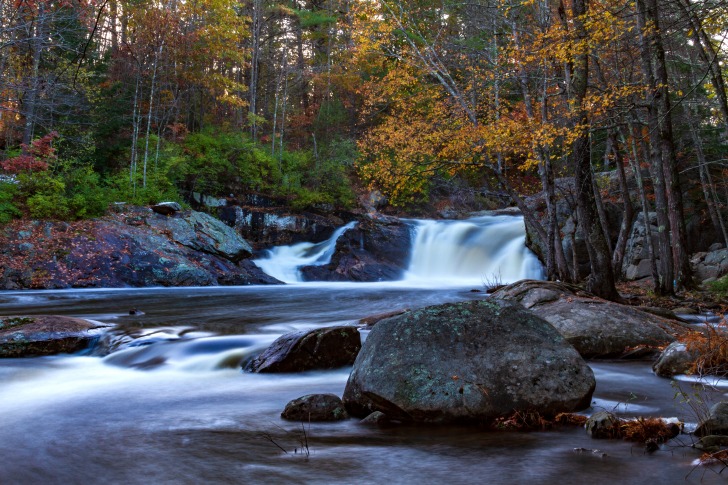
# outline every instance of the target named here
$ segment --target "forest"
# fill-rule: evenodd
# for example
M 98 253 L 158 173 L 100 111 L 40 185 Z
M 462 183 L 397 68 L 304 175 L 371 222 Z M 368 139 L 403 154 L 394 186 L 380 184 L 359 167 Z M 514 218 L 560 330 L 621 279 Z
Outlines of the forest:
M 261 193 L 285 198 L 293 209 L 353 207 L 359 189 L 379 189 L 394 207 L 408 208 L 440 196 L 478 207 L 491 194 L 505 194 L 522 211 L 531 236 L 543 250 L 548 279 L 574 281 L 563 250 L 557 210 L 564 177 L 573 180 L 573 205 L 588 248 L 591 273 L 586 285 L 594 294 L 619 300 L 615 287 L 629 232 L 638 215 L 656 214 L 658 230 L 650 247 L 656 293 L 665 294 L 694 287 L 687 224 L 700 225 L 728 245 L 728 95 L 726 91 L 728 4 L 720 0 L 476 0 L 465 2 L 446 0 L 292 0 L 279 3 L 266 0 L 0 0 L 0 224 L 18 218 L 74 220 L 102 215 L 112 201 L 142 204 L 185 199 L 193 192 L 214 195 Z M 604 204 L 617 203 L 623 221 L 615 244 L 607 236 Z M 545 211 L 538 215 L 523 197 L 542 191 Z M 615 179 L 617 190 L 609 190 L 602 180 Z

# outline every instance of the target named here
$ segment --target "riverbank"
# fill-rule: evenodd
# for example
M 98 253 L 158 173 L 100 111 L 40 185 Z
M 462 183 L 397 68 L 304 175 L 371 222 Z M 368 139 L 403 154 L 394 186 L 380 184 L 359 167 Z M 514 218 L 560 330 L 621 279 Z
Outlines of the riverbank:
M 0 289 L 44 289 L 98 287 L 189 286 L 273 284 L 280 282 L 264 273 L 250 261 L 253 251 L 250 245 L 237 233 L 218 219 L 201 212 L 185 211 L 164 215 L 143 207 L 122 206 L 102 218 L 72 222 L 38 221 L 19 220 L 11 222 L 0 229 Z

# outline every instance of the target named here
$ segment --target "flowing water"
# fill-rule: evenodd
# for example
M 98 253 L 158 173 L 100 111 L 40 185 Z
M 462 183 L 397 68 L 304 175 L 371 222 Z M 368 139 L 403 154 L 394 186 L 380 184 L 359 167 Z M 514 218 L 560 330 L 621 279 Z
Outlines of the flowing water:
M 652 455 L 625 442 L 590 440 L 582 429 L 524 433 L 492 432 L 473 426 L 420 426 L 366 427 L 353 420 L 302 425 L 281 420 L 279 414 L 289 400 L 308 393 L 329 392 L 341 395 L 350 369 L 289 375 L 260 375 L 243 373 L 238 366 L 286 331 L 353 322 L 364 316 L 393 310 L 485 297 L 470 291 L 474 286 L 426 287 L 426 274 L 437 275 L 441 269 L 420 269 L 415 255 L 406 281 L 368 284 L 307 284 L 247 287 L 0 292 L 0 314 L 61 314 L 99 320 L 138 337 L 134 345 L 104 357 L 85 355 L 0 360 L 0 484 L 315 483 L 522 483 L 541 484 L 686 483 L 719 483 L 719 476 L 690 465 L 699 453 L 675 441 Z M 646 362 L 591 362 L 598 382 L 593 409 L 613 409 L 625 416 L 676 416 L 694 422 L 693 410 L 679 401 L 670 380 L 654 377 Z M 510 268 L 524 268 L 524 248 L 512 245 L 517 258 L 501 267 L 501 278 L 511 278 Z M 424 238 L 431 223 L 422 222 L 416 239 Z M 130 307 L 144 312 L 129 316 Z M 504 259 L 492 256 L 493 266 Z M 574 451 L 600 449 L 601 453 Z

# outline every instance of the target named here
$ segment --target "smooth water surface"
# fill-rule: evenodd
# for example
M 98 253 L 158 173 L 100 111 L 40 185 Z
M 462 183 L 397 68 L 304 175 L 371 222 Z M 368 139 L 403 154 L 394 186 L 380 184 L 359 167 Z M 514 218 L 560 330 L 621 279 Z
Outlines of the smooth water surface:
M 697 454 L 686 435 L 651 455 L 629 442 L 592 440 L 579 428 L 527 433 L 492 432 L 473 426 L 363 426 L 353 419 L 341 422 L 302 425 L 281 420 L 280 413 L 288 401 L 308 393 L 343 393 L 350 369 L 283 375 L 242 373 L 241 366 L 287 331 L 353 323 L 363 317 L 396 310 L 485 297 L 483 284 L 541 277 L 540 264 L 525 247 L 522 217 L 490 216 L 461 221 L 412 221 L 413 244 L 409 266 L 402 281 L 370 284 L 301 283 L 298 267 L 329 262 L 338 236 L 353 225 L 343 227 L 328 241 L 275 248 L 257 264 L 274 276 L 296 284 L 284 286 L 118 289 L 0 292 L 0 315 L 62 314 L 95 320 L 113 325 L 92 352 L 82 355 L 0 360 L 0 485 L 10 484 L 307 483 L 467 484 L 472 483 L 586 484 L 645 483 L 717 483 L 722 479 L 713 471 L 692 467 Z M 696 422 L 695 411 L 675 397 L 678 384 L 692 395 L 694 382 L 660 379 L 651 372 L 648 362 L 591 362 L 598 381 L 591 412 L 605 408 L 626 416 L 661 416 Z M 718 381 L 709 399 L 722 398 L 728 390 Z
M 289 400 L 312 392 L 343 393 L 349 369 L 288 375 L 259 375 L 243 373 L 234 363 L 256 353 L 285 331 L 354 321 L 361 317 L 394 309 L 485 297 L 468 287 L 440 289 L 411 288 L 398 284 L 325 284 L 258 287 L 0 292 L 0 311 L 5 314 L 55 313 L 95 319 L 150 335 L 149 345 L 129 348 L 106 357 L 72 356 L 0 360 L 0 484 L 302 483 L 519 483 L 542 484 L 686 483 L 719 482 L 713 471 L 691 470 L 697 452 L 676 442 L 649 456 L 638 446 L 618 441 L 593 441 L 580 429 L 527 433 L 490 432 L 476 427 L 397 426 L 380 428 L 362 426 L 354 419 L 336 423 L 314 423 L 304 426 L 279 419 L 280 412 Z M 648 363 L 630 362 L 592 362 L 598 382 L 594 409 L 613 409 L 625 416 L 675 416 L 694 421 L 689 407 L 681 405 L 669 380 L 654 377 Z M 602 450 L 597 454 L 573 451 L 578 448 Z M 132 306 L 145 314 L 128 316 Z

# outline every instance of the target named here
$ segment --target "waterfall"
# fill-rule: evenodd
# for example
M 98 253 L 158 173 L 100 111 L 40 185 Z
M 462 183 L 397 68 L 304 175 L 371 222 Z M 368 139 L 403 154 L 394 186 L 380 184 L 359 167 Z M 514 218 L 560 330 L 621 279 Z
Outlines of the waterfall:
M 416 225 L 411 260 L 404 280 L 415 282 L 429 282 L 439 285 L 480 285 L 497 282 L 510 283 L 524 278 L 541 279 L 543 276 L 541 264 L 533 253 L 525 247 L 525 228 L 522 216 L 483 216 L 460 221 L 436 221 L 428 220 L 412 221 Z
M 402 282 L 430 286 L 475 285 L 479 286 L 496 282 L 509 283 L 526 278 L 539 279 L 543 277 L 541 264 L 533 253 L 525 247 L 525 230 L 523 218 L 518 216 L 483 216 L 459 221 L 409 220 L 414 229 L 410 263 Z M 306 242 L 288 246 L 281 246 L 270 249 L 264 257 L 253 261 L 266 273 L 286 283 L 303 282 L 298 268 L 310 265 L 324 265 L 330 262 L 336 246 L 337 239 L 345 232 L 355 226 L 355 221 L 340 228 L 327 240 L 316 244 Z
M 278 246 L 266 251 L 266 257 L 252 261 L 267 274 L 286 283 L 294 283 L 302 281 L 299 268 L 304 266 L 329 264 L 335 249 L 336 242 L 341 235 L 356 225 L 356 221 L 347 224 L 336 230 L 330 238 L 320 243 L 304 242 L 288 246 Z

